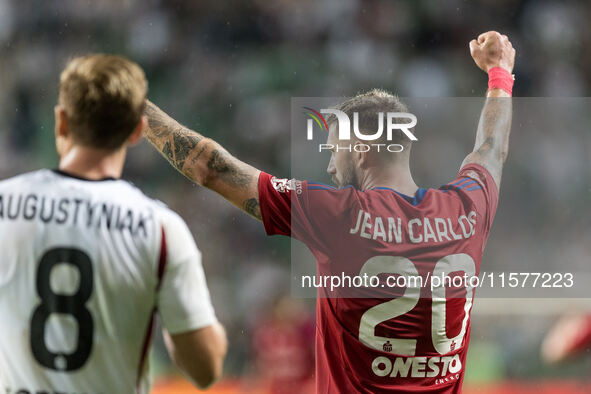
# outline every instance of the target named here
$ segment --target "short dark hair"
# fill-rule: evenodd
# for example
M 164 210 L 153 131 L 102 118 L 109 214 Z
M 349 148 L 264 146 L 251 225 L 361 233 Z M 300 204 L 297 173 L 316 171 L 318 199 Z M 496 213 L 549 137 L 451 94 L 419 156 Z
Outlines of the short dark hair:
M 399 98 L 399 97 L 381 89 L 374 89 L 357 95 L 333 107 L 347 114 L 352 123 L 353 121 L 353 113 L 358 112 L 359 126 L 360 131 L 370 133 L 374 132 L 378 129 L 379 113 L 398 112 L 404 113 L 408 112 L 408 108 Z M 400 144 L 406 146 L 410 145 L 410 141 L 401 130 L 395 130 L 392 135 L 393 140 L 391 142 Z M 327 119 L 327 123 L 331 123 L 336 121 L 336 116 L 330 115 Z M 382 138 L 385 139 L 385 131 Z M 380 139 L 379 142 L 385 142 Z
M 120 56 L 100 54 L 95 54 L 71 59 L 61 74 L 59 90 L 59 103 L 65 110 L 72 138 L 78 144 L 106 150 L 115 150 L 123 145 L 140 121 L 145 108 L 147 93 L 147 82 L 143 70 L 135 63 Z

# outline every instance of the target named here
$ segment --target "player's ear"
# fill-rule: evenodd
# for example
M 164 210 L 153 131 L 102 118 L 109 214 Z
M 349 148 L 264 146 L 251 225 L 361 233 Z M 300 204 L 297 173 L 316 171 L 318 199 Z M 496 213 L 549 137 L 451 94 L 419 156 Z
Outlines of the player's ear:
M 144 130 L 147 128 L 148 123 L 147 116 L 143 115 L 132 133 L 128 138 L 127 141 L 127 145 L 131 146 L 139 142 L 143 135 Z
M 69 134 L 68 125 L 67 115 L 65 109 L 61 105 L 57 105 L 54 109 L 55 119 L 55 134 L 56 140 L 59 138 L 67 138 Z
M 67 116 L 65 110 L 62 106 L 58 105 L 54 108 L 55 120 L 55 137 L 56 149 L 57 153 L 60 158 L 64 156 L 71 147 L 71 142 L 69 138 L 69 133 Z
M 362 145 L 359 141 L 355 141 L 355 145 L 357 148 L 353 153 L 356 159 L 357 164 L 360 168 L 364 169 L 368 167 L 369 165 L 369 152 L 364 151 L 363 147 L 360 145 Z

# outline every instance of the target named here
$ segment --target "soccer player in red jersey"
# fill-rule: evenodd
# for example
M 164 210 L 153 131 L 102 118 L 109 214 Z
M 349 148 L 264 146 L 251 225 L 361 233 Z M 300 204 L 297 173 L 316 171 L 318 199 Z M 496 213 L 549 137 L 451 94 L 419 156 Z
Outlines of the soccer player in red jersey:
M 507 155 L 512 114 L 511 93 L 515 51 L 506 36 L 490 31 L 470 42 L 470 52 L 477 66 L 489 74 L 489 88 L 477 131 L 474 150 L 464 159 L 456 179 L 438 189 L 420 189 L 413 181 L 409 167 L 410 140 L 400 132 L 399 142 L 405 149 L 399 153 L 355 152 L 334 149 L 327 169 L 339 188 L 301 181 L 278 179 L 238 160 L 216 142 L 184 127 L 150 103 L 146 111 L 149 121 L 148 139 L 177 169 L 196 182 L 215 191 L 263 223 L 268 234 L 288 235 L 303 241 L 317 258 L 318 275 L 376 275 L 392 277 L 432 277 L 444 275 L 478 275 L 483 251 L 497 206 L 502 167 Z M 462 297 L 449 297 L 445 287 L 409 287 L 399 289 L 398 297 L 376 292 L 369 298 L 352 298 L 342 288 L 330 293 L 320 288 L 317 301 L 316 369 L 317 391 L 321 393 L 357 393 L 400 392 L 461 393 L 469 335 L 473 290 L 467 287 Z M 377 112 L 405 112 L 405 107 L 397 98 L 382 91 L 371 91 L 341 104 L 338 108 L 349 115 L 358 111 L 360 129 L 364 129 L 364 118 L 377 118 Z M 328 145 L 339 146 L 335 119 L 329 125 Z
M 566 315 L 560 318 L 556 324 L 552 327 L 544 339 L 541 349 L 542 359 L 548 364 L 558 363 L 585 353 L 591 351 L 591 314 L 585 315 Z

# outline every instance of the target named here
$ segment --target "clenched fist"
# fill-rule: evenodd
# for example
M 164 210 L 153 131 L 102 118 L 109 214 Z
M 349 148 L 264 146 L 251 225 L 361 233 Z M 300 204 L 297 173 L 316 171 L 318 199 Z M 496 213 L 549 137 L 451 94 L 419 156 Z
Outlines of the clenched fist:
M 491 68 L 498 67 L 502 67 L 510 73 L 512 73 L 515 57 L 515 50 L 512 45 L 507 36 L 494 31 L 490 31 L 480 35 L 469 43 L 470 52 L 477 66 L 484 71 L 488 73 Z

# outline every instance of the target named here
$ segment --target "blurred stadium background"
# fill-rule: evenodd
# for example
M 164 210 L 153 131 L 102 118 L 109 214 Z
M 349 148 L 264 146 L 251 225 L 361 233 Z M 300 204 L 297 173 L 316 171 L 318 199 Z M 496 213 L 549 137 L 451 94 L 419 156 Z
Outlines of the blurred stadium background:
M 91 52 L 123 53 L 143 66 L 150 82 L 150 98 L 184 123 L 216 139 L 241 158 L 269 172 L 288 177 L 290 100 L 291 96 L 348 96 L 377 86 L 410 97 L 483 96 L 487 79 L 471 62 L 467 42 L 483 31 L 497 29 L 508 35 L 518 51 L 516 96 L 587 96 L 591 85 L 591 3 L 586 1 L 452 0 L 389 1 L 385 0 L 228 0 L 222 1 L 158 0 L 62 1 L 0 0 L 0 176 L 4 178 L 40 167 L 56 167 L 57 161 L 53 143 L 53 114 L 59 73 L 69 56 Z M 314 300 L 289 299 L 289 239 L 265 237 L 262 226 L 203 188 L 196 187 L 174 171 L 146 142 L 131 151 L 124 175 L 149 194 L 166 202 L 187 220 L 203 253 L 204 264 L 218 316 L 227 328 L 230 346 L 224 379 L 212 393 L 262 392 L 305 392 L 312 379 Z M 585 300 L 519 301 L 477 300 L 473 309 L 472 332 L 465 387 L 466 393 L 551 393 L 590 392 L 591 357 L 586 356 L 559 366 L 545 366 L 540 359 L 540 344 L 545 333 L 563 311 L 579 312 L 587 307 Z M 534 184 L 549 192 L 536 195 L 536 205 L 518 196 L 501 205 L 485 260 L 519 261 L 529 249 L 539 255 L 557 253 L 556 247 L 537 238 L 548 233 L 564 208 L 589 211 L 589 178 L 591 139 L 583 134 L 580 140 L 560 143 L 560 159 L 547 161 L 544 167 L 522 166 L 519 171 L 506 172 L 504 183 L 525 189 Z M 438 150 L 458 157 L 455 167 L 434 169 L 433 162 L 415 159 L 413 165 L 419 185 L 434 186 L 451 178 L 473 141 L 473 134 L 457 139 L 437 138 Z M 196 392 L 176 376 L 159 337 L 151 358 L 158 394 Z M 589 220 L 584 234 L 571 229 L 576 247 L 560 257 L 590 263 Z M 532 146 L 532 155 L 547 159 L 557 136 L 542 134 L 535 142 L 514 138 L 523 147 Z M 539 227 L 516 226 L 509 218 L 523 210 L 533 216 L 543 212 L 548 221 Z

